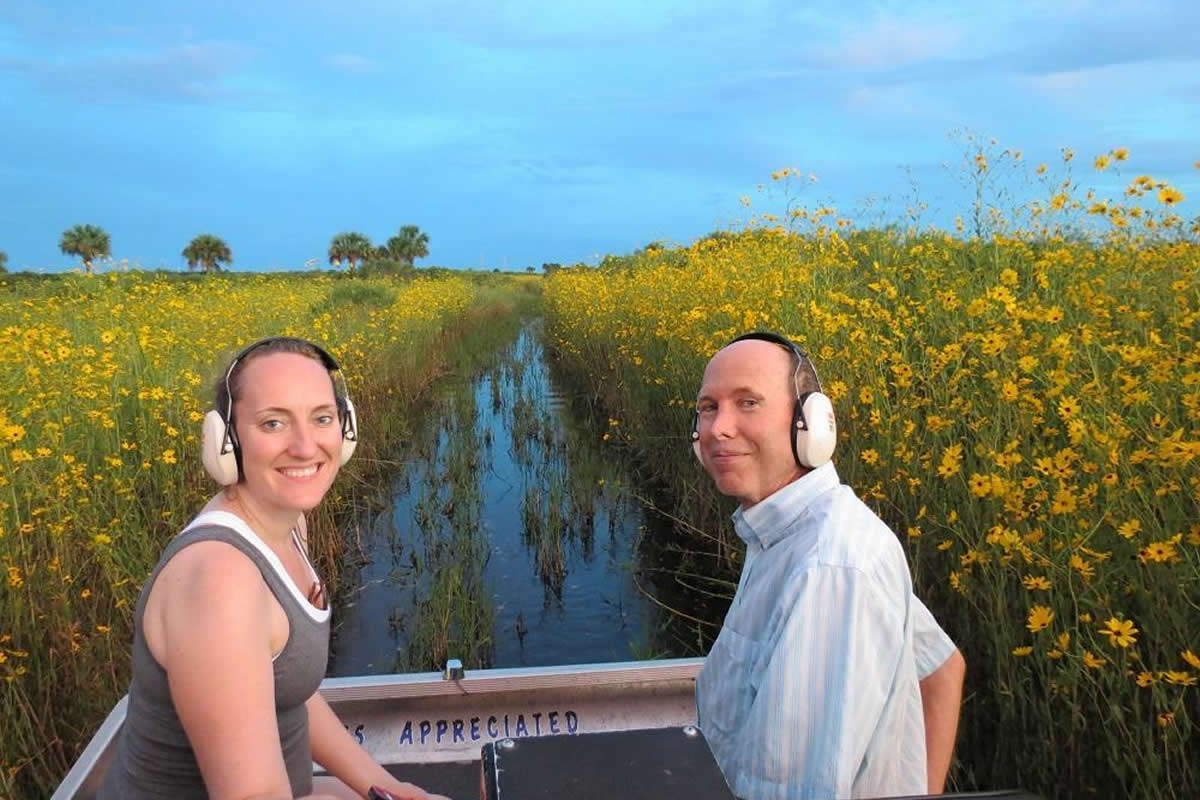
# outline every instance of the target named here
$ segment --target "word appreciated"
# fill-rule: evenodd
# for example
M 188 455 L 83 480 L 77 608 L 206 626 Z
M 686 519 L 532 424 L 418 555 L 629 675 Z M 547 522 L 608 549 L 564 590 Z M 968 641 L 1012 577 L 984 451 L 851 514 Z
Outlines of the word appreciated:
M 516 737 L 568 734 L 575 734 L 579 729 L 579 717 L 573 710 L 555 711 L 494 715 L 485 717 L 475 716 L 465 719 L 426 719 L 405 721 L 398 743 L 402 746 L 415 746 L 448 744 Z

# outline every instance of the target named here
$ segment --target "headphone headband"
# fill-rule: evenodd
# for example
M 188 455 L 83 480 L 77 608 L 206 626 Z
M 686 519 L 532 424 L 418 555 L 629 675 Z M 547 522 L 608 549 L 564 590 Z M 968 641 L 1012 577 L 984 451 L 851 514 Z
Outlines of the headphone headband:
M 330 353 L 318 345 L 308 340 L 297 337 L 282 336 L 264 338 L 253 343 L 244 348 L 235 356 L 230 364 L 224 377 L 224 382 L 227 404 L 224 420 L 229 421 L 232 417 L 233 396 L 230 382 L 235 369 L 250 353 L 259 348 L 279 343 L 289 343 L 313 350 L 329 373 L 341 373 L 340 365 Z M 343 397 L 348 396 L 347 388 L 344 375 L 342 375 L 343 389 Z
M 740 341 L 751 340 L 765 341 L 776 344 L 788 350 L 796 359 L 796 369 L 793 375 L 793 383 L 796 399 L 800 399 L 799 380 L 800 370 L 806 363 L 817 385 L 816 391 L 823 392 L 820 379 L 815 366 L 807 352 L 794 342 L 783 335 L 768 331 L 755 331 L 738 336 L 729 342 L 726 346 Z

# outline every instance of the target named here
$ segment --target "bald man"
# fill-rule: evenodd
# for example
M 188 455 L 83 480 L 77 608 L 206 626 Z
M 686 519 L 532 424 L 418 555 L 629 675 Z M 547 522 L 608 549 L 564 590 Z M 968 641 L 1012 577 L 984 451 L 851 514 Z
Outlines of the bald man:
M 720 491 L 741 501 L 732 519 L 747 551 L 737 592 L 696 685 L 699 722 L 734 793 L 745 800 L 871 797 L 941 793 L 950 761 L 958 718 L 964 664 L 961 654 L 913 594 L 910 573 L 898 537 L 840 481 L 830 458 L 835 436 L 832 409 L 822 395 L 815 368 L 799 348 L 778 334 L 758 333 L 742 336 L 717 353 L 707 365 L 699 394 L 693 438 L 698 456 Z

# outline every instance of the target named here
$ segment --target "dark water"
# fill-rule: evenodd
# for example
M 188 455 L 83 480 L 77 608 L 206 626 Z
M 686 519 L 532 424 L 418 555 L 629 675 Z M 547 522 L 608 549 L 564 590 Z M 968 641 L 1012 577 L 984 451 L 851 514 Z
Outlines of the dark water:
M 551 376 L 535 323 L 529 323 L 478 378 L 450 383 L 426 418 L 426 430 L 417 435 L 411 460 L 396 484 L 391 509 L 376 517 L 357 544 L 364 561 L 347 575 L 344 585 L 361 587 L 344 595 L 336 611 L 330 675 L 351 675 L 433 668 L 445 656 L 462 658 L 469 666 L 547 665 L 627 660 L 652 655 L 661 612 L 637 587 L 649 587 L 660 570 L 639 566 L 639 539 L 660 523 L 649 522 L 610 449 L 603 447 L 604 425 L 575 416 Z M 450 642 L 440 639 L 448 629 Z

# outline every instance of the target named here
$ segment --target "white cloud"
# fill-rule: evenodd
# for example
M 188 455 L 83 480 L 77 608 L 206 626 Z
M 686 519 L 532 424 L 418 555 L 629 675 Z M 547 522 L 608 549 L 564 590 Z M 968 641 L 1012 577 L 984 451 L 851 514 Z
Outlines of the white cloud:
M 826 54 L 836 65 L 868 70 L 887 70 L 951 55 L 962 38 L 960 30 L 956 26 L 943 22 L 931 22 L 879 17 L 871 27 L 851 34 Z
M 913 99 L 909 90 L 905 87 L 886 86 L 882 87 L 860 86 L 853 89 L 846 95 L 844 103 L 847 109 L 855 111 L 870 112 L 897 113 L 911 112 L 913 107 Z
M 364 73 L 376 71 L 377 67 L 374 62 L 360 55 L 352 53 L 336 53 L 326 56 L 323 60 L 326 65 L 343 72 L 352 73 Z
M 13 71 L 47 89 L 79 96 L 90 102 L 134 101 L 202 103 L 220 102 L 255 94 L 235 82 L 254 58 L 253 50 L 243 45 L 221 41 L 208 41 L 171 46 L 155 50 L 126 48 L 115 52 L 97 51 L 80 56 L 73 53 L 65 57 L 58 53 L 0 59 L 0 71 Z
M 1054 93 L 1059 92 L 1073 92 L 1087 87 L 1095 80 L 1097 70 L 1072 70 L 1070 71 L 1058 71 L 1035 76 L 1031 80 L 1033 87 L 1044 92 Z

